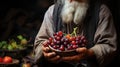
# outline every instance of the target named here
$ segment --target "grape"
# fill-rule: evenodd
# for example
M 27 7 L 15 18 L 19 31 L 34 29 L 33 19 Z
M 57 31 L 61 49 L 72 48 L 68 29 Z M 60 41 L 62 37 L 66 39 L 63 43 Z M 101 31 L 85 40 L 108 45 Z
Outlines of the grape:
M 51 36 L 48 40 L 47 44 L 45 44 L 45 46 L 49 46 L 48 45 L 52 47 L 54 49 L 62 51 L 71 50 L 75 49 L 79 47 L 85 47 L 87 45 L 87 41 L 85 37 L 86 36 L 79 36 L 81 35 L 75 36 L 72 35 L 71 37 L 71 34 L 67 34 L 63 36 L 63 32 L 61 31 L 57 31 L 59 32 L 54 33 L 52 38 Z
M 51 37 L 50 36 L 49 41 L 52 42 L 53 38 Z
M 55 44 L 53 42 L 49 45 L 54 46 Z
M 76 44 L 79 44 L 79 41 L 76 41 Z
M 51 43 L 50 39 L 49 41 L 48 39 L 47 44 L 50 45 Z
M 72 45 L 67 45 L 67 50 L 72 50 L 72 48 L 73 50 Z
M 76 45 L 76 42 L 74 41 L 71 42 L 72 45 Z
M 54 33 L 53 36 L 56 36 L 58 34 Z
M 61 45 L 59 49 L 62 51 L 66 50 L 65 49 L 64 45 Z
M 56 34 L 61 37 L 63 36 L 63 32 L 61 31 L 60 31 Z
M 57 43 L 59 46 L 60 42 L 61 41 L 56 41 L 56 45 Z
M 74 49 L 78 48 L 78 45 L 72 45 L 73 50 Z
M 62 44 L 65 40 L 63 37 L 61 40 Z
M 56 49 L 58 48 L 57 45 L 54 45 L 53 48 Z
M 43 47 L 48 47 L 48 46 L 47 42 L 43 44 L 45 46 Z
M 62 39 L 58 36 L 57 35 L 56 40 L 60 41 Z
M 64 45 L 67 45 L 67 42 L 63 42 Z

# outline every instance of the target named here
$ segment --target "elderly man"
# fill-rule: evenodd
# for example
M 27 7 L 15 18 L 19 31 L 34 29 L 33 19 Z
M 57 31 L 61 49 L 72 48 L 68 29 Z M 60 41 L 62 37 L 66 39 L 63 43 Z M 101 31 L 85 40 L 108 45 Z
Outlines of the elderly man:
M 116 52 L 117 46 L 116 39 L 116 31 L 113 23 L 113 19 L 111 14 L 109 10 L 106 5 L 103 4 L 97 0 L 93 1 L 95 0 L 56 0 L 54 5 L 50 6 L 46 13 L 45 14 L 43 22 L 39 31 L 36 37 L 34 46 L 35 58 L 35 62 L 42 63 L 40 64 L 46 65 L 43 67 L 62 67 L 60 66 L 66 67 L 64 66 L 71 67 L 106 67 L 113 59 Z M 78 27 L 77 31 L 77 35 L 83 35 L 87 37 L 89 43 L 87 47 L 79 48 L 75 49 L 78 54 L 73 56 L 62 57 L 58 55 L 54 52 L 48 51 L 51 49 L 48 47 L 44 47 L 43 44 L 47 41 L 49 37 L 53 36 L 54 33 L 61 30 L 62 31 L 65 33 L 70 33 L 72 32 L 74 27 Z

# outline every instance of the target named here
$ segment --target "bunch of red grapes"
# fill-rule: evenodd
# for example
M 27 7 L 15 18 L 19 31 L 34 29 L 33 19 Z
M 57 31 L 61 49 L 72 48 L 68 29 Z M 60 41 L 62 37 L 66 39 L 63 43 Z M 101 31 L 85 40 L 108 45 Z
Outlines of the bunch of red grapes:
M 54 33 L 52 38 L 51 36 L 45 45 L 44 43 L 44 46 L 48 46 L 51 47 L 56 50 L 63 51 L 71 50 L 75 49 L 79 47 L 85 47 L 87 45 L 87 41 L 85 37 L 86 36 L 72 36 L 69 34 L 64 35 L 62 31 L 57 31 L 59 32 Z

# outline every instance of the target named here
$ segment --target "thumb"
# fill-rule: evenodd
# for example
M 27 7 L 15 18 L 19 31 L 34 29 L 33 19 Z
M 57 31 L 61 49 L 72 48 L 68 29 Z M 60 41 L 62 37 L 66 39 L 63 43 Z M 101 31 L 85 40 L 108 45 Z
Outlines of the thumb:
M 87 48 L 85 47 L 80 48 L 82 47 L 78 48 L 77 47 L 76 52 L 81 53 L 83 53 L 87 51 Z

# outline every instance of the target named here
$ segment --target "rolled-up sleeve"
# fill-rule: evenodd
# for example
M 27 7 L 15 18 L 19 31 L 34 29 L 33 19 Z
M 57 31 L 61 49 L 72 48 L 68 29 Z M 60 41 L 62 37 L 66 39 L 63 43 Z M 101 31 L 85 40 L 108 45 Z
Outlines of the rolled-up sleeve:
M 39 60 L 42 55 L 42 44 L 46 39 L 47 41 L 49 37 L 52 36 L 53 32 L 53 28 L 52 24 L 53 26 L 52 22 L 53 24 L 52 18 L 52 14 L 54 6 L 53 4 L 52 7 L 51 5 L 45 14 L 42 24 L 39 31 L 38 32 L 38 33 L 35 39 L 34 46 L 35 62 L 36 60 L 37 62 L 38 58 Z
M 96 31 L 94 39 L 95 43 L 95 46 L 91 48 L 94 52 L 99 65 L 101 66 L 99 67 L 105 67 L 103 66 L 107 64 L 111 61 L 112 61 L 113 58 L 115 54 L 117 47 L 117 43 L 116 38 L 117 40 L 116 30 L 114 26 L 113 19 L 109 9 L 104 5 L 102 5 L 100 9 L 100 16 L 99 14 L 100 19 L 98 25 L 97 31 Z

